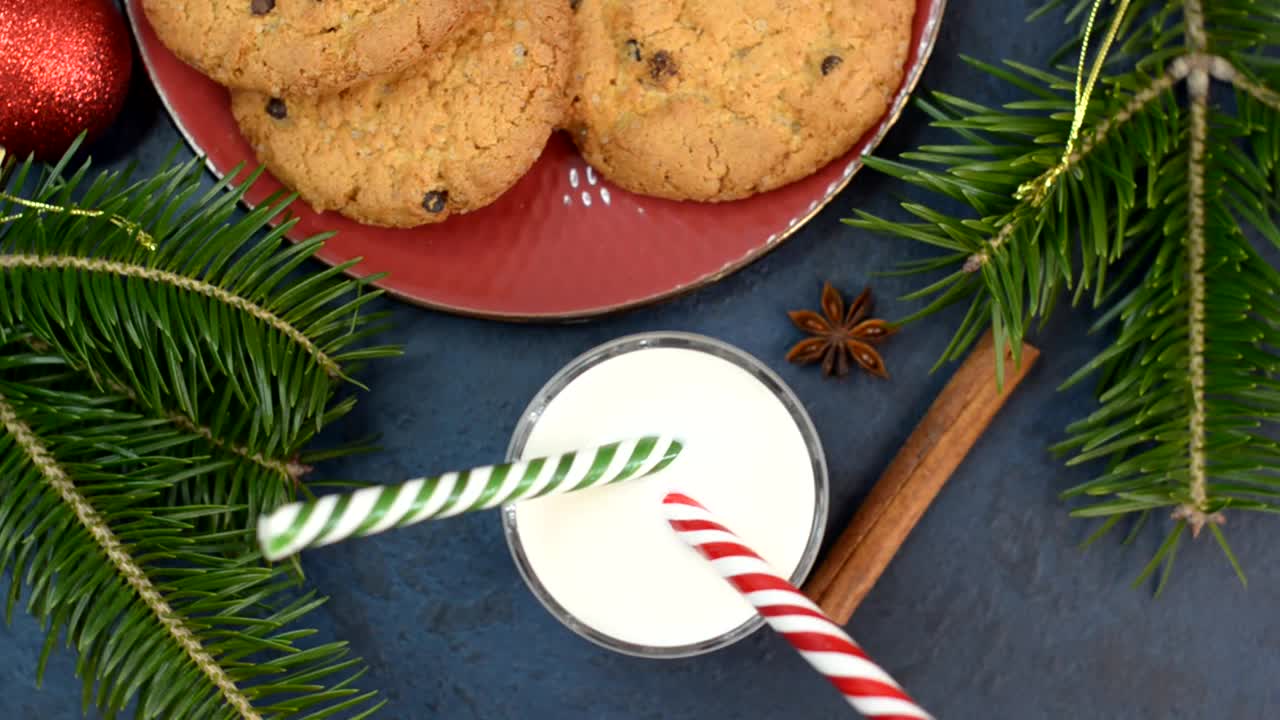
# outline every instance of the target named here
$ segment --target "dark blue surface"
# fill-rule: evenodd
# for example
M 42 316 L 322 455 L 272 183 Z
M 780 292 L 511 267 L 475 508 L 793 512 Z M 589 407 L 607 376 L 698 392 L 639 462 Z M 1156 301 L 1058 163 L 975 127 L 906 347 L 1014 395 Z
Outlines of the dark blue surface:
M 1042 361 L 930 510 L 849 627 L 855 637 L 940 718 L 1265 718 L 1280 713 L 1280 569 L 1264 549 L 1278 529 L 1273 518 L 1235 514 L 1227 530 L 1252 584 L 1241 589 L 1215 545 L 1204 541 L 1184 545 L 1171 585 L 1160 599 L 1128 586 L 1157 545 L 1168 521 L 1154 522 L 1130 549 L 1106 539 L 1084 554 L 1075 547 L 1092 527 L 1069 519 L 1057 492 L 1088 477 L 1088 469 L 1065 469 L 1044 451 L 1069 422 L 1092 408 L 1088 387 L 1058 395 L 1053 389 L 1106 341 L 1085 335 L 1088 317 L 1063 311 L 1037 340 Z M 449 317 L 389 302 L 405 358 L 379 364 L 364 378 L 373 389 L 334 437 L 383 433 L 385 452 L 325 469 L 325 475 L 385 481 L 500 459 L 521 408 L 546 379 L 565 362 L 599 342 L 640 330 L 675 329 L 706 333 L 745 348 L 778 370 L 809 408 L 829 455 L 834 492 L 829 538 L 841 528 L 951 372 L 928 373 L 959 317 L 942 315 L 911 327 L 883 347 L 891 382 L 860 376 L 836 383 L 781 362 L 797 335 L 784 311 L 816 304 L 822 281 L 830 278 L 849 292 L 873 281 L 882 317 L 901 317 L 916 307 L 893 298 L 916 287 L 914 280 L 872 279 L 872 274 L 929 252 L 916 244 L 873 236 L 838 224 L 850 206 L 893 214 L 903 185 L 867 173 L 786 246 L 742 273 L 677 302 L 579 326 L 509 326 Z M 767 631 L 712 656 L 682 661 L 646 661 L 609 654 L 563 629 L 524 588 L 508 555 L 497 514 L 463 517 L 308 553 L 303 560 L 312 582 L 333 600 L 312 619 L 328 634 L 347 639 L 372 667 L 362 685 L 380 688 L 389 700 L 386 718 L 617 720 L 736 718 L 849 718 L 840 697 Z M 1052 21 L 1023 26 L 1030 2 L 952 0 L 924 86 L 994 103 L 1005 98 L 1004 89 L 957 62 L 961 52 L 994 61 L 1007 57 L 1040 65 L 1066 33 Z M 79 715 L 79 689 L 69 651 L 54 653 L 42 691 L 32 682 L 42 634 L 30 619 L 22 616 L 0 634 L 0 717 L 69 718 Z M 117 131 L 95 149 L 99 159 L 155 167 L 179 138 L 142 80 Z M 907 112 L 883 152 L 894 154 L 931 137 L 918 112 Z

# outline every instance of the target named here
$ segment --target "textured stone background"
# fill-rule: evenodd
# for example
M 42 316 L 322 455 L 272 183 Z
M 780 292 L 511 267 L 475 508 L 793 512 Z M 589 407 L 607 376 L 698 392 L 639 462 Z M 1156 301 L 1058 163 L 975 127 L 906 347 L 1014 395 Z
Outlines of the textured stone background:
M 1088 477 L 1088 469 L 1065 469 L 1044 451 L 1069 421 L 1091 409 L 1088 387 L 1060 395 L 1053 389 L 1106 342 L 1086 335 L 1088 315 L 1064 311 L 1036 339 L 1044 354 L 1040 365 L 947 487 L 851 624 L 851 632 L 928 707 L 942 718 L 1265 718 L 1280 714 L 1280 619 L 1280 568 L 1264 551 L 1280 530 L 1272 518 L 1233 514 L 1228 534 L 1252 581 L 1244 591 L 1213 543 L 1184 544 L 1173 581 L 1159 600 L 1128 585 L 1153 551 L 1169 522 L 1154 522 L 1130 549 L 1106 539 L 1085 553 L 1075 547 L 1092 527 L 1069 519 L 1058 492 Z M 388 302 L 406 357 L 377 365 L 366 379 L 373 389 L 336 437 L 383 433 L 385 452 L 327 469 L 327 475 L 382 481 L 499 459 L 524 403 L 561 364 L 599 342 L 638 330 L 675 329 L 702 332 L 739 345 L 776 368 L 808 406 L 830 455 L 833 485 L 832 534 L 842 526 L 951 372 L 928 373 L 958 319 L 954 313 L 917 324 L 884 347 L 892 382 L 857 377 L 835 383 L 781 361 L 796 336 L 784 311 L 815 304 L 822 281 L 830 278 L 849 291 L 874 281 L 882 315 L 899 318 L 917 306 L 894 300 L 919 282 L 871 276 L 928 251 L 912 243 L 875 237 L 838 223 L 851 206 L 891 214 L 907 187 L 868 172 L 787 245 L 742 273 L 682 300 L 588 325 L 522 328 L 454 318 Z M 524 588 L 509 558 L 496 514 L 465 517 L 309 553 L 304 563 L 313 584 L 333 599 L 316 617 L 326 634 L 346 638 L 372 667 L 362 684 L 386 691 L 386 718 L 617 720 L 720 718 L 848 718 L 840 698 L 767 631 L 711 657 L 658 663 L 608 654 L 563 629 Z M 1006 91 L 961 63 L 958 55 L 1041 63 L 1066 34 L 1054 19 L 1023 26 L 1030 0 L 953 0 L 923 86 L 996 104 Z M 42 636 L 33 622 L 19 613 L 10 629 L 0 629 L 0 716 L 14 718 L 78 717 L 80 692 L 70 652 L 54 653 L 42 691 L 32 681 Z M 116 133 L 94 149 L 99 160 L 155 167 L 180 139 L 142 76 Z M 893 154 L 932 137 L 918 112 L 908 111 L 883 152 Z

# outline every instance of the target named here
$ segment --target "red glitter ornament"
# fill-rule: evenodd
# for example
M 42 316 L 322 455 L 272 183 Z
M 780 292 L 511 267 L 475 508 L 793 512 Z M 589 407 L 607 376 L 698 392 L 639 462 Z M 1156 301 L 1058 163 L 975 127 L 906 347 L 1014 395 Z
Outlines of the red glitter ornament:
M 87 131 L 91 140 L 110 125 L 121 110 L 127 92 L 132 66 L 131 44 L 122 18 L 112 0 L 0 0 L 0 144 L 9 155 L 24 158 L 32 152 L 38 159 L 51 160 L 60 157 L 80 133 Z

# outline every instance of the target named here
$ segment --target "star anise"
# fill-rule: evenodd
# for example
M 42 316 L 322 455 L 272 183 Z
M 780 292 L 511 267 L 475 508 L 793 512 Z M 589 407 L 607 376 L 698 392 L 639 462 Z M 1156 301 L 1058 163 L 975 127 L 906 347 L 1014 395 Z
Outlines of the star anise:
M 793 311 L 788 314 L 795 325 L 812 336 L 796 344 L 785 357 L 788 361 L 798 364 L 809 364 L 821 361 L 824 374 L 843 376 L 847 374 L 853 362 L 871 374 L 884 378 L 889 377 L 880 354 L 872 345 L 896 332 L 896 327 L 881 319 L 867 318 L 872 308 L 871 288 L 865 288 L 846 310 L 842 295 L 828 282 L 824 287 L 821 300 L 822 314 L 807 310 Z

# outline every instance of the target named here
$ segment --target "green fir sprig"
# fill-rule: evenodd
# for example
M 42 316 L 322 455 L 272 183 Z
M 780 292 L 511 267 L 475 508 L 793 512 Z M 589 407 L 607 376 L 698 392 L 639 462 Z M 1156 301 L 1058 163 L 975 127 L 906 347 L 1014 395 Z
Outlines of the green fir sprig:
M 1262 244 L 1280 245 L 1280 59 L 1280 0 L 1135 0 L 1131 2 L 1079 1 L 1068 9 L 1069 23 L 1100 13 L 1058 58 L 1078 55 L 1087 38 L 1096 48 L 1113 31 L 1114 49 L 1095 60 L 1101 74 L 1095 93 L 1081 97 L 1077 89 L 1087 64 L 1044 70 L 1009 61 L 1002 67 L 970 59 L 970 63 L 1015 88 L 1024 98 L 995 109 L 942 92 L 918 103 L 956 142 L 924 146 L 897 161 L 869 158 L 869 166 L 967 206 L 969 212 L 955 215 L 917 202 L 902 204 L 915 221 L 883 219 L 861 212 L 849 224 L 938 246 L 943 253 L 903 268 L 907 273 L 945 273 L 910 297 L 929 300 L 913 320 L 960 302 L 969 309 L 940 363 L 960 358 L 988 326 L 1001 346 L 1017 351 L 1030 328 L 1046 319 L 1062 296 L 1102 311 L 1093 329 L 1113 335 L 1113 344 L 1067 381 L 1066 387 L 1093 377 L 1098 383 L 1098 409 L 1068 428 L 1068 439 L 1056 446 L 1074 464 L 1100 460 L 1105 467 L 1097 477 L 1065 493 L 1085 501 L 1071 514 L 1104 520 L 1095 539 L 1133 515 L 1141 525 L 1153 512 L 1173 517 L 1173 529 L 1138 579 L 1140 583 L 1162 566 L 1161 587 L 1186 529 L 1211 532 L 1244 582 L 1244 575 L 1220 528 L 1229 510 L 1280 511 L 1280 380 L 1280 273 L 1259 250 Z M 1083 120 L 1077 142 L 1071 130 L 1077 116 Z
M 293 568 L 263 563 L 248 531 L 257 516 L 295 497 L 305 473 L 302 451 L 319 430 L 351 410 L 356 397 L 340 393 L 365 361 L 397 354 L 394 348 L 368 345 L 378 317 L 360 311 L 377 294 L 364 288 L 373 278 L 345 279 L 350 263 L 318 272 L 302 266 L 321 246 L 322 238 L 291 245 L 281 239 L 293 224 L 282 217 L 287 198 L 277 198 L 244 215 L 236 208 L 246 188 L 224 181 L 207 188 L 199 161 L 178 164 L 139 182 L 120 172 L 92 176 L 88 164 L 68 174 L 66 160 L 50 169 L 22 163 L 0 187 L 0 570 L 9 574 L 8 613 L 22 601 L 48 632 L 38 672 L 60 640 L 75 648 L 86 708 L 96 705 L 108 718 L 130 710 L 138 718 L 361 718 L 381 706 L 375 695 L 352 687 L 364 670 L 342 642 L 309 643 L 312 632 L 297 623 L 324 600 L 300 589 Z

